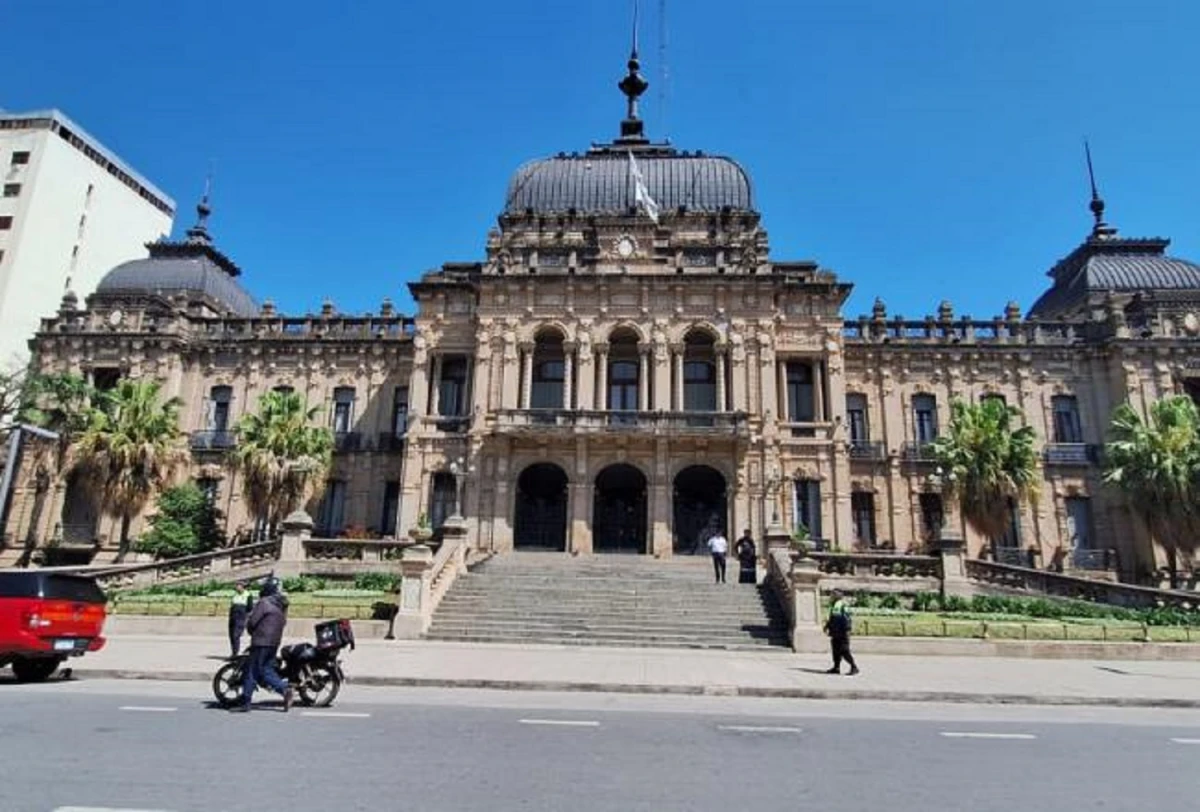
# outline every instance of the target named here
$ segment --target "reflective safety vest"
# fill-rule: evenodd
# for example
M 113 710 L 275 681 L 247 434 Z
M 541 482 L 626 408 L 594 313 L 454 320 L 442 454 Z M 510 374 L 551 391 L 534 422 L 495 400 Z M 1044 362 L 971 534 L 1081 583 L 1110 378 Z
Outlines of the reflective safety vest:
M 241 593 L 236 593 L 232 596 L 230 604 L 231 608 L 238 607 L 245 609 L 249 607 L 250 599 L 250 595 L 248 591 L 245 591 Z

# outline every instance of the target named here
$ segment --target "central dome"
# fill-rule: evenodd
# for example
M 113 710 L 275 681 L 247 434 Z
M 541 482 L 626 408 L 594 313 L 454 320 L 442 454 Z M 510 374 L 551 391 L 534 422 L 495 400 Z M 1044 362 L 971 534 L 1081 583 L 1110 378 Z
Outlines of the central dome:
M 716 212 L 726 209 L 741 212 L 753 212 L 751 185 L 747 172 L 730 158 L 675 151 L 669 148 L 643 148 L 630 150 L 614 145 L 595 149 L 583 154 L 560 155 L 527 163 L 517 170 L 510 181 L 504 211 L 505 215 L 564 213 L 574 210 L 578 214 L 626 214 L 635 208 L 635 183 L 629 155 L 633 154 L 650 195 L 665 213 L 684 207 L 689 211 Z

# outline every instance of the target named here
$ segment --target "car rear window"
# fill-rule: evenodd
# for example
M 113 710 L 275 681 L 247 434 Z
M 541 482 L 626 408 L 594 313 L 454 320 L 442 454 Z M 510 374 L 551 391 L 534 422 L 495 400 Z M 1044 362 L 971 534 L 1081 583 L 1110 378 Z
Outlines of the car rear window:
M 0 598 L 33 598 L 38 596 L 39 588 L 39 579 L 36 573 L 0 573 Z
M 72 601 L 90 603 L 106 603 L 106 597 L 104 593 L 94 581 L 89 578 L 63 575 L 45 575 L 41 596 L 45 599 Z

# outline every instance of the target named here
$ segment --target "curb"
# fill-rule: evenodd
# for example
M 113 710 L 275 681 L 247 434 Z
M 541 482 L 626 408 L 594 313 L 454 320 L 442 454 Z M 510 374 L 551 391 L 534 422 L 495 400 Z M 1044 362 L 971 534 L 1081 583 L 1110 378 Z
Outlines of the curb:
M 659 695 L 743 697 L 809 700 L 874 701 L 955 704 L 1051 706 L 1129 708 L 1200 709 L 1200 699 L 1009 694 L 976 694 L 963 692 L 866 690 L 848 689 L 781 688 L 725 685 L 701 685 L 626 683 L 602 683 L 559 681 L 364 676 L 347 679 L 350 684 L 378 687 L 472 689 L 536 692 L 574 692 Z M 76 668 L 72 671 L 75 678 L 193 682 L 211 682 L 212 673 L 192 671 L 146 671 Z

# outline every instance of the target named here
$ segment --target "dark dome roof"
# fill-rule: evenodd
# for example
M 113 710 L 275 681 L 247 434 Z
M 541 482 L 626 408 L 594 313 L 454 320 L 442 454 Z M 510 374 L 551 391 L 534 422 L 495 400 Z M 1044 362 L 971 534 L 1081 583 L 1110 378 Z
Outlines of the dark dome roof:
M 204 295 L 214 300 L 238 316 L 254 316 L 258 309 L 252 298 L 237 281 L 205 256 L 184 258 L 151 258 L 129 261 L 118 266 L 106 274 L 97 287 L 97 294 L 156 294 L 169 295 L 183 292 Z
M 624 214 L 635 206 L 635 195 L 628 150 L 614 146 L 590 150 L 584 154 L 561 155 L 528 163 L 517 170 L 510 181 L 504 214 L 520 214 L 531 210 L 536 213 L 564 213 L 571 209 L 582 214 Z M 729 158 L 679 152 L 669 148 L 656 147 L 634 151 L 638 169 L 644 178 L 649 194 L 664 212 L 684 206 L 693 211 L 715 212 L 727 208 L 737 211 L 753 212 L 750 178 L 742 166 Z
M 1170 240 L 1158 238 L 1140 239 L 1120 238 L 1112 236 L 1092 236 L 1051 270 L 1049 274 L 1056 282 L 1032 307 L 1029 315 L 1045 317 L 1058 315 L 1084 301 L 1090 292 L 1108 292 L 1193 291 L 1200 294 L 1200 265 L 1164 254 Z

